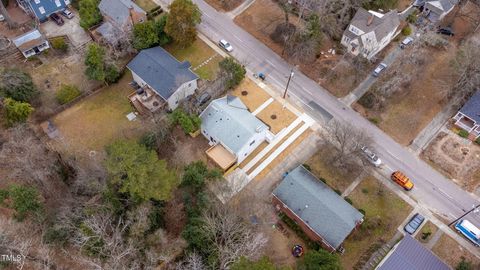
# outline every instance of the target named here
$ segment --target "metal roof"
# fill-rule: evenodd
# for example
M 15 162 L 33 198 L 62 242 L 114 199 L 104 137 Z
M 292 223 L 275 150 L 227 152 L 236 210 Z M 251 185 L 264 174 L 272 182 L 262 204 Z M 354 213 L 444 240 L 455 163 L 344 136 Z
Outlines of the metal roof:
M 459 111 L 473 120 L 478 124 L 480 124 L 480 90 L 478 90 L 464 105 Z
M 40 32 L 36 29 L 33 30 L 15 38 L 12 40 L 16 47 L 23 51 L 28 50 L 39 45 L 43 44 L 46 40 Z
M 218 140 L 231 151 L 236 154 L 248 143 L 250 143 L 255 134 L 269 129 L 265 124 L 253 115 L 238 97 L 232 96 L 225 96 L 211 102 L 207 108 L 202 112 L 200 116 L 202 120 L 202 129 L 207 131 L 208 135 Z
M 376 270 L 396 270 L 400 269 L 417 270 L 450 270 L 451 268 L 443 262 L 435 255 L 416 240 L 407 234 L 402 240 L 384 260 Z
M 328 186 L 317 178 L 301 165 L 290 172 L 272 193 L 285 204 L 292 211 L 318 234 L 332 246 L 337 250 L 346 238 L 358 224 L 363 221 L 363 215 Z
M 127 68 L 136 74 L 150 86 L 155 91 L 163 98 L 166 100 L 184 83 L 198 79 L 198 76 L 190 70 L 190 63 L 187 61 L 181 63 L 161 47 L 157 46 L 149 49 L 142 50 L 133 60 L 128 63 Z
M 111 18 L 114 22 L 120 26 L 122 26 L 126 24 L 130 16 L 130 11 L 128 10 L 132 7 L 135 11 L 146 14 L 146 12 L 136 4 L 129 0 L 102 0 L 98 6 L 99 9 L 103 15 Z

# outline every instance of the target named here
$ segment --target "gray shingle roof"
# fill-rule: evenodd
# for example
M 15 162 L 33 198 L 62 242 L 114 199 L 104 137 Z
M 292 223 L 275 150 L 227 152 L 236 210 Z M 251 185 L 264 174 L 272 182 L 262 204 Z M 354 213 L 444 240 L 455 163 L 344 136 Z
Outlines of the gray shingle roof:
M 445 12 L 449 11 L 452 7 L 458 3 L 458 1 L 456 0 L 428 0 L 430 1 L 426 1 L 426 4 L 429 9 L 434 11 L 438 14 L 440 15 Z
M 463 114 L 474 120 L 477 124 L 480 123 L 480 90 L 478 90 L 465 104 L 460 110 Z
M 133 2 L 129 0 L 102 0 L 98 7 L 102 14 L 111 18 L 120 26 L 125 25 L 130 15 L 129 8 L 132 8 L 138 12 L 145 13 L 145 11 Z
M 261 121 L 248 111 L 248 109 L 238 97 L 232 96 L 225 96 L 225 97 L 217 99 L 211 102 L 208 107 L 204 110 L 200 116 L 202 120 L 202 129 L 206 130 L 209 136 L 216 138 L 232 151 L 237 154 L 244 145 L 251 142 L 253 136 L 259 131 L 264 131 L 269 128 Z
M 314 230 L 318 234 L 332 246 L 337 249 L 356 226 L 363 219 L 363 215 L 325 184 L 317 178 L 301 165 L 290 172 L 272 193 Z
M 142 50 L 132 61 L 128 63 L 127 68 L 128 68 L 142 79 L 166 101 L 183 83 L 198 79 L 198 76 L 190 70 L 190 63 L 187 61 L 181 63 L 161 47 L 154 47 L 148 49 Z
M 352 25 L 364 32 L 368 33 L 374 30 L 377 40 L 380 40 L 384 37 L 390 32 L 397 28 L 400 24 L 399 16 L 396 10 L 392 10 L 385 14 L 381 18 L 374 15 L 368 11 L 362 8 L 359 8 L 350 23 Z M 373 21 L 368 25 L 368 21 L 373 15 Z M 346 32 L 350 32 L 347 26 Z
M 396 270 L 400 269 L 417 270 L 448 270 L 452 269 L 443 262 L 430 251 L 409 235 L 405 235 L 405 236 L 395 249 L 383 262 L 377 269 L 380 270 Z
M 13 43 L 14 43 L 16 47 L 23 51 L 24 50 L 30 49 L 39 45 L 43 44 L 46 40 L 44 36 L 36 29 L 35 29 L 31 31 L 23 34 L 13 39 Z

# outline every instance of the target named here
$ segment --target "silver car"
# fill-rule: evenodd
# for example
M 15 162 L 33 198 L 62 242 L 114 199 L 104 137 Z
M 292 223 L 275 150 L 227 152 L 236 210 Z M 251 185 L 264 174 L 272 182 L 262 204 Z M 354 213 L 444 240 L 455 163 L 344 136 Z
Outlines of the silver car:
M 368 148 L 366 146 L 362 146 L 361 149 L 364 155 L 370 163 L 372 163 L 374 166 L 379 167 L 382 163 L 381 159 Z
M 74 13 L 73 13 L 68 9 L 64 9 L 61 13 L 63 16 L 69 19 L 72 19 L 74 17 Z
M 218 44 L 220 44 L 218 45 L 224 49 L 224 50 L 228 52 L 232 52 L 233 50 L 233 48 L 230 43 L 229 44 L 226 40 L 222 39 L 223 40 L 220 40 Z
M 380 63 L 375 69 L 372 74 L 374 77 L 378 77 L 380 74 L 381 73 L 387 68 L 387 65 L 384 63 Z

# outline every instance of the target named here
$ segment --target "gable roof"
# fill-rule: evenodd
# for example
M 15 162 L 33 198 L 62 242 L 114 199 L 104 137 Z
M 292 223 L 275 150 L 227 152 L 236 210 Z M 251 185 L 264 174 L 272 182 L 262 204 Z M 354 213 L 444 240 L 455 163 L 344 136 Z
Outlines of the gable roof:
M 478 90 L 464 105 L 459 111 L 473 120 L 478 124 L 480 124 L 480 90 Z
M 125 25 L 128 20 L 130 16 L 130 8 L 133 8 L 135 11 L 146 14 L 146 12 L 136 4 L 129 0 L 102 0 L 98 7 L 102 14 L 110 18 L 117 24 L 121 26 Z
M 42 44 L 46 41 L 45 37 L 36 29 L 33 30 L 24 34 L 13 39 L 13 42 L 17 48 L 21 50 L 22 52 L 33 48 Z
M 363 218 L 362 214 L 324 183 L 317 178 L 301 165 L 290 172 L 273 192 L 276 197 L 281 200 L 284 204 L 333 247 L 337 250 L 345 239 Z
M 393 31 L 400 25 L 400 21 L 399 16 L 396 10 L 389 11 L 388 13 L 384 14 L 366 10 L 362 8 L 359 8 L 354 16 L 351 21 L 350 24 L 364 32 L 367 33 L 374 31 L 376 36 L 377 40 L 381 40 L 389 33 Z M 345 32 L 350 32 L 348 26 Z M 368 23 L 370 19 L 372 22 Z
M 61 10 L 65 9 L 70 2 L 69 0 L 29 0 L 29 4 L 31 9 L 36 17 L 41 21 L 48 19 L 48 16 L 52 14 Z
M 429 9 L 440 15 L 451 10 L 458 2 L 457 0 L 427 0 L 425 4 L 426 4 Z
M 268 128 L 265 124 L 248 111 L 248 109 L 238 97 L 226 95 L 226 96 L 212 101 L 206 109 L 202 112 L 200 116 L 202 120 L 202 129 L 206 130 L 209 136 L 216 138 L 218 140 L 231 151 L 236 154 L 241 150 L 244 145 L 251 142 L 252 137 L 257 133 L 267 130 Z
M 407 234 L 402 240 L 384 260 L 377 269 L 380 270 L 396 270 L 400 269 L 419 270 L 448 270 L 452 269 L 448 266 L 416 240 Z
M 180 62 L 162 48 L 158 46 L 140 51 L 138 55 L 128 63 L 127 68 L 139 76 L 143 80 L 156 92 L 164 99 L 166 100 L 184 83 L 198 79 L 198 76 L 190 70 L 190 64 L 188 61 Z

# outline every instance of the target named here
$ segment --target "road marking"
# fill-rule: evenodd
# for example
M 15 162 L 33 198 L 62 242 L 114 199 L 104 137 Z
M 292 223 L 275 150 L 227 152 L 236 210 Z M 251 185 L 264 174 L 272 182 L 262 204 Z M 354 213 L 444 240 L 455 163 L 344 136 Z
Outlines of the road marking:
M 443 191 L 442 189 L 438 188 L 437 187 L 438 192 L 439 192 L 445 196 L 451 199 L 453 199 L 453 197 Z
M 238 37 L 239 36 L 233 35 L 236 39 L 243 43 L 243 40 Z
M 270 60 L 266 59 L 264 60 L 267 62 L 272 66 L 275 66 Z
M 305 88 L 301 88 L 310 95 L 313 95 L 310 91 Z
M 281 85 L 281 84 L 278 80 L 273 77 L 269 77 L 279 85 Z
M 451 213 L 448 213 L 451 217 L 456 218 L 456 216 Z

